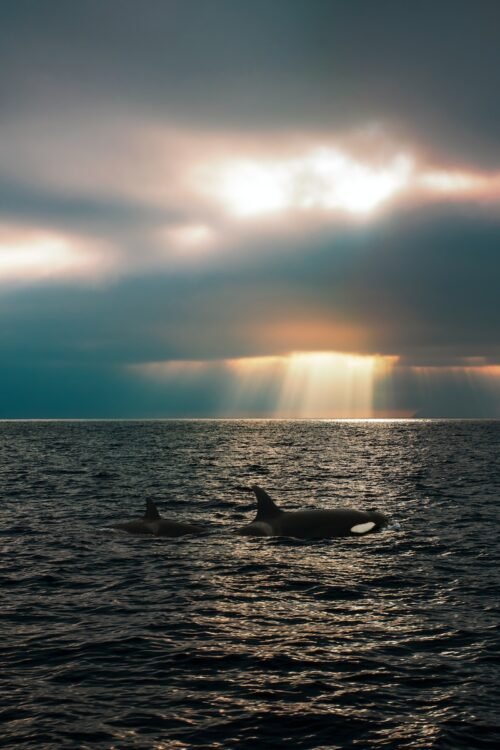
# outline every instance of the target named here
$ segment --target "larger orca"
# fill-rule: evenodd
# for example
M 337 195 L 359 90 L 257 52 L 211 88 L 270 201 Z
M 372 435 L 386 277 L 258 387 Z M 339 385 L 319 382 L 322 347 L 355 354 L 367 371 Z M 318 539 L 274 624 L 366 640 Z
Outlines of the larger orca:
M 346 508 L 326 510 L 315 509 L 294 511 L 285 511 L 279 508 L 265 491 L 258 486 L 253 486 L 257 501 L 257 515 L 253 521 L 239 530 L 239 534 L 255 536 L 285 536 L 309 539 L 316 539 L 349 536 L 360 536 L 378 530 L 387 524 L 388 520 L 382 513 L 376 510 L 363 511 Z
M 142 518 L 114 524 L 112 528 L 124 531 L 130 534 L 141 535 L 150 535 L 166 537 L 177 537 L 189 534 L 195 534 L 200 533 L 204 530 L 196 525 L 161 517 L 155 504 L 151 499 L 146 500 L 146 512 Z

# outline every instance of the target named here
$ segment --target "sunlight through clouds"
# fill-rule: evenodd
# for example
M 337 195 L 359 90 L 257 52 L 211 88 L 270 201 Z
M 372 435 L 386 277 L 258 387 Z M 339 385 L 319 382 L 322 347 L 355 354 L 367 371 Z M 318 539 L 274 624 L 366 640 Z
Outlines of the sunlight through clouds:
M 241 155 L 228 157 L 222 152 L 209 163 L 194 165 L 192 171 L 192 189 L 220 205 L 226 214 L 236 220 L 263 218 L 282 215 L 304 216 L 308 213 L 345 214 L 355 218 L 375 218 L 380 208 L 402 197 L 409 203 L 438 202 L 448 199 L 456 199 L 498 201 L 500 197 L 500 176 L 496 173 L 466 171 L 451 165 L 430 169 L 400 144 L 391 156 L 382 159 L 375 144 L 366 150 L 362 158 L 339 147 L 317 145 L 301 155 L 273 156 L 271 147 L 267 147 L 261 155 L 244 155 L 245 149 L 243 143 Z
M 326 416 L 487 416 L 500 414 L 499 375 L 484 368 L 500 363 L 498 284 L 500 261 L 500 151 L 496 93 L 500 87 L 499 0 L 432 3 L 432 14 L 424 3 L 285 0 L 176 0 L 140 4 L 131 0 L 73 3 L 6 0 L 0 31 L 0 281 L 1 339 L 0 414 L 110 416 Z M 475 356 L 484 358 L 476 370 L 464 370 Z M 411 370 L 431 364 L 436 371 Z
M 368 356 L 359 356 L 325 352 L 318 353 L 297 353 L 290 356 L 277 408 L 278 415 L 285 417 L 293 416 L 302 417 L 337 417 L 372 416 L 373 402 L 373 384 L 377 358 Z
M 258 357 L 228 361 L 228 365 L 236 375 L 233 396 L 235 414 L 251 396 L 272 385 L 276 391 L 274 417 L 290 418 L 351 417 L 361 416 L 370 418 L 373 414 L 373 385 L 378 363 L 376 357 L 351 355 L 332 352 L 299 352 L 280 357 Z
M 333 352 L 299 352 L 281 356 L 267 356 L 220 360 L 215 362 L 185 361 L 175 361 L 134 365 L 132 369 L 143 376 L 170 383 L 175 379 L 190 380 L 224 376 L 227 385 L 224 394 L 224 403 L 221 413 L 225 416 L 238 415 L 254 412 L 260 403 L 273 410 L 269 415 L 278 418 L 368 418 L 376 416 L 374 405 L 374 390 L 376 379 L 385 376 L 398 359 L 391 357 L 352 355 Z
M 240 159 L 224 161 L 202 169 L 204 191 L 210 193 L 223 204 L 229 213 L 239 217 L 248 217 L 294 210 L 344 211 L 353 214 L 368 214 L 393 196 L 405 189 L 409 182 L 413 164 L 411 158 L 405 154 L 398 154 L 383 166 L 375 167 L 361 162 L 334 148 L 318 148 L 301 157 L 284 159 Z

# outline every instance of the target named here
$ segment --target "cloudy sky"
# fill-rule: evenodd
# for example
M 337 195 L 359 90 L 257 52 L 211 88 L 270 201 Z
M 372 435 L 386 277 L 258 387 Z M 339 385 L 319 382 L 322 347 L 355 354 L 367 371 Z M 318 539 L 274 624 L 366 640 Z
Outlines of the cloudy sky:
M 420 0 L 411 4 L 394 0 L 90 0 L 2 0 L 0 16 L 0 418 L 234 416 L 361 417 L 500 417 L 500 3 L 496 0 Z

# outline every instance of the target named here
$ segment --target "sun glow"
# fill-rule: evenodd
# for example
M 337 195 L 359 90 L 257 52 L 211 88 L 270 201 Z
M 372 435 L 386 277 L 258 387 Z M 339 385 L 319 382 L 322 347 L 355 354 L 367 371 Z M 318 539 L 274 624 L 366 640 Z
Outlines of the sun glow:
M 365 164 L 338 150 L 330 148 L 319 148 L 301 157 L 277 160 L 267 159 L 256 160 L 244 159 L 227 161 L 204 170 L 203 175 L 204 190 L 217 198 L 232 215 L 239 217 L 249 217 L 295 210 L 343 211 L 353 214 L 368 214 L 401 191 L 407 186 L 412 170 L 412 160 L 406 155 L 400 154 L 384 165 L 377 167 Z
M 290 355 L 285 377 L 277 410 L 278 416 L 289 417 L 293 416 L 304 417 L 373 417 L 373 392 L 374 376 L 377 363 L 376 357 L 326 352 L 316 353 L 297 353 Z
M 232 213 L 240 217 L 273 213 L 285 210 L 288 206 L 288 199 L 286 185 L 286 175 L 283 169 L 276 165 L 271 164 L 266 167 L 261 164 L 243 161 L 226 166 L 222 171 L 219 196 Z
M 279 418 L 370 418 L 377 417 L 374 401 L 374 386 L 377 378 L 386 375 L 397 359 L 393 357 L 355 355 L 333 352 L 297 352 L 286 355 L 254 357 L 220 360 L 215 362 L 187 361 L 176 361 L 152 363 L 132 367 L 134 371 L 156 380 L 171 384 L 177 378 L 185 382 L 190 379 L 225 378 L 224 401 L 220 408 L 220 413 L 225 416 L 238 416 L 254 413 L 262 403 L 264 412 L 268 416 Z
M 425 173 L 420 177 L 420 183 L 426 188 L 444 193 L 460 193 L 473 191 L 483 189 L 487 181 L 483 176 L 460 172 L 448 171 L 437 171 Z
M 205 223 L 186 223 L 168 227 L 159 231 L 158 236 L 160 242 L 161 254 L 162 259 L 167 259 L 181 265 L 196 263 L 208 260 L 212 257 L 217 237 L 217 232 Z
M 375 217 L 382 208 L 400 198 L 407 202 L 465 200 L 497 202 L 500 198 L 500 173 L 469 171 L 454 165 L 432 166 L 419 159 L 417 146 L 411 152 L 402 144 L 389 152 L 375 142 L 371 147 L 341 146 L 309 146 L 298 152 L 296 146 L 283 144 L 281 155 L 273 155 L 269 145 L 260 153 L 245 153 L 245 143 L 238 157 L 235 146 L 233 155 L 225 155 L 222 151 L 209 162 L 200 163 L 191 170 L 189 180 L 191 189 L 218 203 L 228 216 L 238 220 L 285 216 L 304 217 L 313 213 L 316 219 L 320 213 L 327 217 L 345 215 L 360 219 Z
M 85 248 L 62 235 L 44 231 L 0 227 L 0 281 L 22 282 L 63 277 L 67 278 L 91 275 L 104 265 L 104 260 L 98 253 Z
M 166 237 L 174 246 L 182 248 L 197 248 L 206 246 L 212 242 L 215 234 L 213 230 L 207 225 L 200 223 L 189 224 L 181 225 L 171 228 L 166 231 Z
M 368 418 L 373 416 L 373 392 L 374 378 L 382 363 L 387 364 L 387 358 L 330 352 L 296 352 L 285 356 L 248 358 L 226 361 L 237 375 L 233 399 L 236 405 L 244 403 L 249 395 L 270 386 L 272 382 L 276 390 L 276 397 L 272 416 L 284 418 L 308 418 L 359 417 Z

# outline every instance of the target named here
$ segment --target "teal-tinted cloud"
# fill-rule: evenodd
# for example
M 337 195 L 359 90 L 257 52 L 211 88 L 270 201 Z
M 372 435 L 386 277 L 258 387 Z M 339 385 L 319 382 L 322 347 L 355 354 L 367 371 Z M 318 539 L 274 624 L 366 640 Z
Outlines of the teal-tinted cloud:
M 403 3 L 398 0 L 253 0 L 165 0 L 65 3 L 54 0 L 4 0 L 0 9 L 0 223 L 17 232 L 39 228 L 113 253 L 113 270 L 96 277 L 46 278 L 15 285 L 0 273 L 0 416 L 207 416 L 224 413 L 224 399 L 233 382 L 220 360 L 319 349 L 399 356 L 401 361 L 391 380 L 381 384 L 377 398 L 389 407 L 434 416 L 483 416 L 498 414 L 498 393 L 448 369 L 471 358 L 500 363 L 500 315 L 498 301 L 500 226 L 495 205 L 458 199 L 401 206 L 360 223 L 326 217 L 274 226 L 233 224 L 216 207 L 189 193 L 179 180 L 176 144 L 163 152 L 152 134 L 173 129 L 177 135 L 216 136 L 231 150 L 239 137 L 275 144 L 292 133 L 319 140 L 339 133 L 380 128 L 387 140 L 413 144 L 423 162 L 495 172 L 499 170 L 500 7 L 497 0 Z M 214 251 L 191 262 L 173 261 L 168 229 L 206 223 L 217 237 Z M 133 365 L 181 359 L 215 362 L 188 382 L 173 378 L 166 384 L 138 377 Z M 256 415 L 271 409 L 273 392 L 255 392 L 243 408 Z M 413 365 L 441 368 L 420 388 Z

